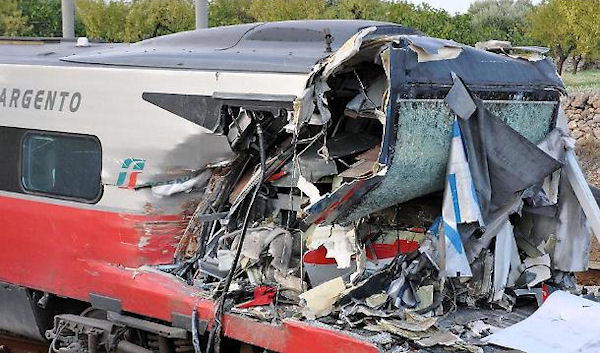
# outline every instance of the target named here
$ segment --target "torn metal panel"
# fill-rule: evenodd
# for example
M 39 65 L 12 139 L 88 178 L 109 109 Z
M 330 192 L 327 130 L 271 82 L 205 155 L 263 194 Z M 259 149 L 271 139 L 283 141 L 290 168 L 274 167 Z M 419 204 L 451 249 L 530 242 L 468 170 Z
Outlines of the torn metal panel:
M 566 175 L 577 198 L 587 218 L 594 233 L 600 242 L 600 209 L 586 181 L 573 149 L 569 148 L 566 153 L 566 158 L 565 167 Z
M 389 88 L 388 80 L 386 76 L 383 75 L 376 78 L 364 89 L 361 87 L 360 93 L 355 96 L 346 106 L 344 114 L 352 118 L 363 117 L 379 119 L 379 113 L 383 114 L 381 110 L 385 103 L 384 101 L 387 95 Z
M 190 178 L 187 180 L 176 180 L 170 181 L 160 185 L 156 185 L 152 186 L 152 194 L 159 196 L 170 196 L 174 194 L 191 191 L 193 188 L 202 189 L 207 185 L 209 180 L 212 175 L 213 171 L 207 169 L 202 172 L 198 175 Z
M 410 42 L 409 47 L 417 54 L 418 62 L 420 63 L 432 61 L 447 60 L 451 60 L 457 58 L 462 51 L 461 45 L 452 41 L 413 35 L 402 37 Z
M 283 228 L 273 227 L 264 227 L 260 228 L 249 229 L 246 235 L 242 248 L 242 254 L 246 257 L 253 260 L 259 260 L 264 251 L 268 248 L 268 252 L 273 259 L 270 264 L 277 269 L 283 272 L 288 271 L 290 259 L 292 252 L 292 238 L 289 232 Z
M 339 49 L 331 56 L 327 59 L 327 63 L 323 70 L 322 76 L 325 78 L 329 77 L 335 70 L 345 62 L 358 53 L 360 49 L 364 39 L 367 35 L 376 31 L 377 27 L 369 27 L 363 29 L 354 35 L 344 43 L 344 45 Z
M 278 193 L 276 199 L 271 199 L 274 208 L 277 212 L 283 210 L 300 211 L 304 200 L 303 200 L 302 196 L 297 195 L 293 195 Z
M 523 262 L 523 271 L 518 281 L 517 280 L 517 285 L 521 285 L 525 284 L 529 287 L 537 286 L 536 285 L 551 278 L 551 261 L 549 253 L 544 255 L 536 258 L 527 257 Z
M 360 178 L 370 176 L 376 172 L 376 164 L 378 160 L 379 155 L 381 146 L 378 145 L 373 147 L 367 151 L 361 154 L 356 157 L 357 161 L 353 164 L 349 166 L 346 170 L 339 174 L 338 176 L 342 178 Z
M 560 187 L 558 202 L 559 204 L 558 219 L 552 218 L 558 221 L 558 225 L 555 232 L 549 234 L 556 235 L 556 243 L 553 254 L 552 261 L 553 267 L 562 271 L 571 272 L 576 272 L 588 270 L 589 258 L 591 234 L 590 224 L 572 188 L 571 183 L 567 182 L 565 172 L 562 172 Z

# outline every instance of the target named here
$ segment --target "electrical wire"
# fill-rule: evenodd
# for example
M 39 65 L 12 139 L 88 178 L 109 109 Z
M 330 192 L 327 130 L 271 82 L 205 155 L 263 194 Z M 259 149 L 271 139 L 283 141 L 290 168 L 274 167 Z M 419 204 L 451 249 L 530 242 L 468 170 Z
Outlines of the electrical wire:
M 260 159 L 260 174 L 259 181 L 255 188 L 245 213 L 242 225 L 242 229 L 237 247 L 235 256 L 228 274 L 220 297 L 216 308 L 213 327 L 210 332 L 207 344 L 206 352 L 211 353 L 214 351 L 215 343 L 218 337 L 220 337 L 222 326 L 221 319 L 226 296 L 228 292 L 238 264 L 248 227 L 250 212 L 253 207 L 264 177 L 266 166 L 266 160 L 262 126 L 256 121 L 256 131 L 258 136 Z

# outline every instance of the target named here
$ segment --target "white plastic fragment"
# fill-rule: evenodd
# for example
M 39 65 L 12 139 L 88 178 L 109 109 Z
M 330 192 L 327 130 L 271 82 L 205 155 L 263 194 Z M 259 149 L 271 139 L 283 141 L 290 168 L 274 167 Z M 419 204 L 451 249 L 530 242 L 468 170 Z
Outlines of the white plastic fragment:
M 308 181 L 301 175 L 300 174 L 297 184 L 298 189 L 303 193 L 309 197 L 311 205 L 312 204 L 313 204 L 320 200 L 321 198 L 320 192 L 316 186 Z
M 324 243 L 324 245 L 327 250 L 326 257 L 335 259 L 339 269 L 350 268 L 352 257 L 355 254 L 356 240 L 353 228 L 345 232 L 339 231 L 334 232 Z
M 539 309 L 526 319 L 514 325 L 482 339 L 489 343 L 530 353 L 565 353 L 569 352 L 596 353 L 600 346 L 600 310 L 600 304 L 562 291 L 556 291 L 550 295 Z
M 532 287 L 538 284 L 551 278 L 551 272 L 550 268 L 551 262 L 549 254 L 544 255 L 536 258 L 527 257 L 523 262 L 524 272 L 535 275 L 527 284 L 528 287 Z
M 305 305 L 303 309 L 303 315 L 309 319 L 313 319 L 325 316 L 331 313 L 333 305 L 340 295 L 346 288 L 343 280 L 340 276 L 331 280 L 313 288 L 310 290 L 303 293 L 299 297 L 305 301 Z

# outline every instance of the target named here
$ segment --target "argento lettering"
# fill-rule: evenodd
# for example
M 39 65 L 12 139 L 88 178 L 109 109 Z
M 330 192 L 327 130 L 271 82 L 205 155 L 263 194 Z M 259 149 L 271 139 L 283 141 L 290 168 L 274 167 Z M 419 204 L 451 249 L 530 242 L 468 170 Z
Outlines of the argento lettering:
M 12 88 L 0 87 L 0 108 L 32 109 L 39 110 L 62 111 L 74 113 L 80 109 L 83 101 L 83 95 L 79 92 L 73 92 L 57 90 L 41 90 L 22 88 Z

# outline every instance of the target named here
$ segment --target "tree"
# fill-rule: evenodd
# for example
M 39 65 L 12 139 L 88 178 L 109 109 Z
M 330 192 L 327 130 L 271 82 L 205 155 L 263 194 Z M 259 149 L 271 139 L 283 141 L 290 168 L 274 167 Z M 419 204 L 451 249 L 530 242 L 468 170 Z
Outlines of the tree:
M 250 7 L 252 3 L 252 0 L 214 0 L 209 3 L 209 25 L 210 27 L 248 23 L 255 22 L 258 20 L 251 15 L 250 14 Z
M 600 0 L 590 0 L 586 1 L 576 1 L 569 6 L 566 10 L 566 20 L 572 24 L 572 30 L 575 37 L 576 45 L 573 51 L 573 74 L 577 74 L 579 65 L 582 59 L 590 60 L 596 58 L 600 55 Z
M 39 37 L 62 37 L 62 31 L 61 0 L 17 0 L 19 10 L 27 17 L 30 28 L 28 32 L 21 35 Z M 75 21 L 75 32 L 77 36 L 85 35 L 85 29 L 79 17 L 80 16 L 76 16 Z
M 487 40 L 494 39 L 511 41 L 514 44 L 522 45 L 531 44 L 531 40 L 527 35 L 527 17 L 534 7 L 530 0 L 480 0 L 471 4 L 467 13 L 471 16 L 472 29 L 481 37 L 481 40 Z
M 86 35 L 91 38 L 98 39 L 110 42 L 121 42 L 126 40 L 125 29 L 126 31 L 126 22 L 127 16 L 130 10 L 130 6 L 128 3 L 114 0 L 107 2 L 103 0 L 76 0 L 76 6 L 77 12 L 85 28 Z
M 275 21 L 325 18 L 327 13 L 327 3 L 323 0 L 253 0 L 249 8 L 249 12 L 250 16 L 258 21 Z
M 193 0 L 134 0 L 131 5 L 131 8 L 126 18 L 126 31 L 125 36 L 127 41 L 136 41 L 149 38 L 172 33 L 194 29 L 195 27 L 195 12 Z
M 598 11 L 600 7 L 600 0 L 547 0 L 536 8 L 529 16 L 531 36 L 546 45 L 551 47 L 556 58 L 558 72 L 562 74 L 565 60 L 572 54 L 583 55 L 594 52 L 600 38 L 600 23 Z
M 420 30 L 430 36 L 441 38 L 451 39 L 468 44 L 472 44 L 477 40 L 472 34 L 471 19 L 469 15 L 458 15 L 452 16 L 444 10 L 433 8 L 427 4 L 415 5 L 405 2 L 397 2 L 389 5 L 388 12 L 388 17 L 389 21 L 397 23 Z
M 388 9 L 390 4 L 385 1 L 377 0 L 336 0 L 331 2 L 331 9 L 329 14 L 329 17 L 341 19 L 360 19 L 384 21 L 388 21 Z
M 17 2 L 14 0 L 0 0 L 0 35 L 7 36 L 21 36 L 28 32 L 31 27 L 27 23 L 27 17 L 19 10 Z

